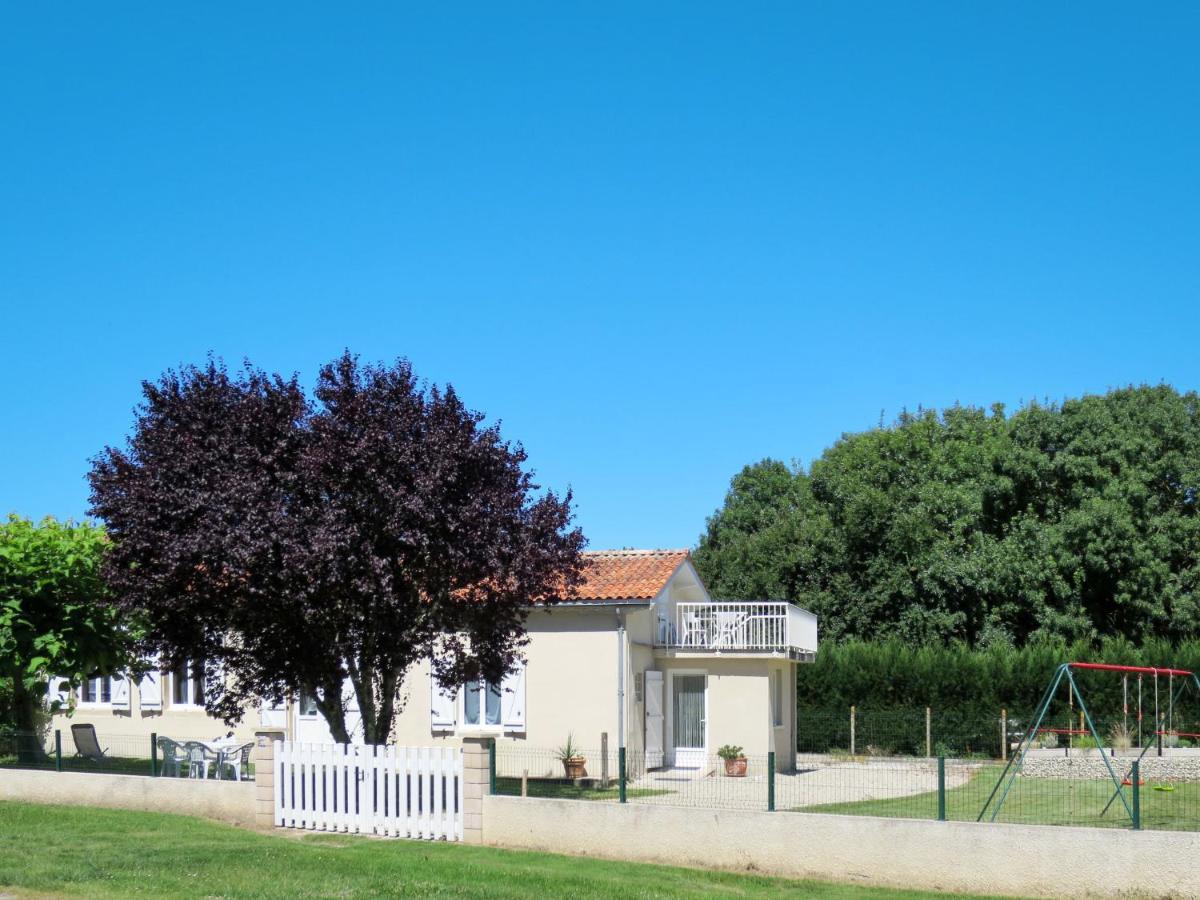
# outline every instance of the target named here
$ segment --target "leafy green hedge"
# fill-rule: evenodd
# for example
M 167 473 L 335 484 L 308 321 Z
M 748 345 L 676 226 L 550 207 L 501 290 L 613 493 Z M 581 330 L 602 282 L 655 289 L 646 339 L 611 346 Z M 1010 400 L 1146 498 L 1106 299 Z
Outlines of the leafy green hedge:
M 932 708 L 932 743 L 947 755 L 997 754 L 1000 746 L 999 710 L 1007 709 L 1010 731 L 1020 731 L 1029 721 L 1059 662 L 1091 661 L 1200 670 L 1200 640 L 1174 646 L 1162 641 L 1150 641 L 1140 648 L 1117 638 L 1098 644 L 1041 642 L 1019 649 L 996 646 L 980 651 L 962 645 L 915 647 L 900 641 L 827 643 L 821 647 L 815 663 L 798 667 L 799 747 L 802 753 L 849 749 L 849 707 L 857 707 L 856 752 L 925 753 L 925 707 Z M 1104 735 L 1124 722 L 1122 674 L 1076 670 L 1077 683 L 1098 727 Z M 1200 731 L 1200 693 L 1190 684 L 1175 704 L 1174 728 L 1181 731 Z M 1060 726 L 1077 722 L 1078 709 L 1068 707 L 1065 688 L 1060 688 L 1048 723 Z M 1154 682 L 1148 675 L 1142 681 L 1146 733 L 1153 731 Z M 1129 676 L 1129 723 L 1135 729 L 1137 678 Z M 1159 709 L 1166 715 L 1168 679 L 1162 678 L 1159 685 Z

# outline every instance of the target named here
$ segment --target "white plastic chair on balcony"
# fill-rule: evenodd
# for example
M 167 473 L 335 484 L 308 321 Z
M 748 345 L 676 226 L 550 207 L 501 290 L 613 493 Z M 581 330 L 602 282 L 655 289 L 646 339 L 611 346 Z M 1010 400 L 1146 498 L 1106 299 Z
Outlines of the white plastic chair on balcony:
M 705 620 L 695 611 L 690 609 L 682 609 L 680 613 L 682 633 L 680 637 L 680 645 L 684 647 L 703 647 L 707 645 L 705 624 Z
M 740 611 L 720 611 L 715 613 L 715 633 L 713 643 L 713 647 L 717 649 L 737 649 L 745 646 L 745 625 L 749 618 L 748 613 Z

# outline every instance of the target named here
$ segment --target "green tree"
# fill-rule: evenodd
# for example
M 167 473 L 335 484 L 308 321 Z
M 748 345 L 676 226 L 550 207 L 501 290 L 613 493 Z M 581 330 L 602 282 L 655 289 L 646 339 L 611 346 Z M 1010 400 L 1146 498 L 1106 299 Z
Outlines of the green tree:
M 715 597 L 784 597 L 817 612 L 826 639 L 896 637 L 919 644 L 960 640 L 972 646 L 1022 644 L 1037 635 L 1069 641 L 1121 635 L 1139 643 L 1155 636 L 1177 641 L 1200 631 L 1200 397 L 1159 386 L 1122 389 L 1052 405 L 1029 404 L 1008 418 L 1001 406 L 904 413 L 893 426 L 842 437 L 807 469 L 766 459 L 736 475 L 723 507 L 710 518 L 695 558 Z
M 100 565 L 107 543 L 102 529 L 96 526 L 46 519 L 39 523 L 12 515 L 0 527 L 0 677 L 7 685 L 13 727 L 21 731 L 36 731 L 45 721 L 47 687 L 50 677 L 61 678 L 73 685 L 96 673 L 108 674 L 135 666 L 128 653 L 134 636 L 126 618 L 123 622 L 116 609 L 105 604 L 105 589 L 100 576 Z

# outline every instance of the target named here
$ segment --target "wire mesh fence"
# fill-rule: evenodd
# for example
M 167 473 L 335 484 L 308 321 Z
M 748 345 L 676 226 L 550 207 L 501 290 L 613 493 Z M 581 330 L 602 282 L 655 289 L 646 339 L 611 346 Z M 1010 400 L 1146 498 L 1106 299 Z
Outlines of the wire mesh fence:
M 222 765 L 218 751 L 208 748 L 193 755 L 198 763 L 194 766 L 187 748 L 200 742 L 182 740 L 177 742 L 155 735 L 127 735 L 85 732 L 76 737 L 72 731 L 56 729 L 44 733 L 9 731 L 0 732 L 0 769 L 29 769 L 83 773 L 132 775 L 154 777 L 217 777 L 232 774 L 228 765 Z M 253 764 L 244 767 L 244 774 L 253 777 Z
M 910 708 L 888 709 L 849 708 L 800 708 L 797 712 L 798 752 L 820 754 L 835 753 L 871 756 L 896 756 L 1001 758 L 1006 734 L 1010 744 L 1021 723 L 1007 716 L 1006 711 Z
M 750 755 L 731 762 L 712 756 L 692 755 L 681 764 L 668 765 L 665 760 L 630 750 L 625 753 L 623 792 L 619 751 L 579 751 L 575 760 L 565 760 L 555 751 L 505 743 L 496 748 L 495 792 L 503 795 L 705 808 L 1049 825 L 1188 830 L 1200 830 L 1200 751 L 1138 757 L 1139 749 L 1117 752 L 1062 748 L 1030 750 L 1018 767 L 996 758 L 869 755 L 845 752 L 799 754 L 793 759 Z M 1131 778 L 1134 761 L 1139 761 L 1137 779 Z

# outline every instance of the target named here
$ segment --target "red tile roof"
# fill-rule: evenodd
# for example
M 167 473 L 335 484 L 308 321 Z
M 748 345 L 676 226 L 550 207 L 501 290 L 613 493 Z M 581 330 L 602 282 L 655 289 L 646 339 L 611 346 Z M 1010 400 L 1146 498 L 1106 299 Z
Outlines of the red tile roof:
M 657 596 L 671 576 L 690 555 L 687 549 L 672 550 L 609 550 L 585 552 L 584 581 L 573 596 L 565 599 L 573 601 L 650 600 Z

